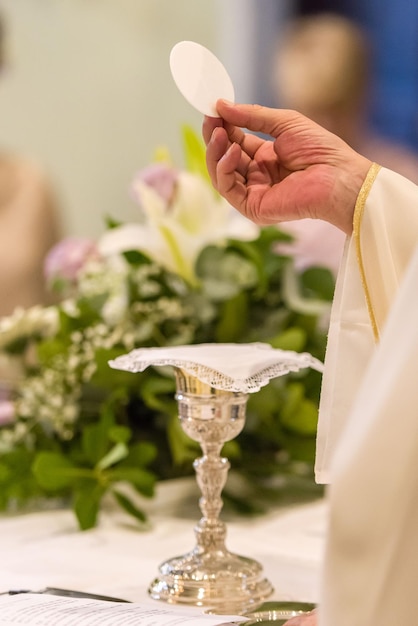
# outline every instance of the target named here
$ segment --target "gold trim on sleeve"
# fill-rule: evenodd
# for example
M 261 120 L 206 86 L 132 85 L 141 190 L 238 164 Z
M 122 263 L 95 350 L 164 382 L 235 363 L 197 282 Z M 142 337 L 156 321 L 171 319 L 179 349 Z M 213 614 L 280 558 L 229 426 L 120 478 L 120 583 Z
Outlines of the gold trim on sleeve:
M 363 287 L 370 319 L 374 336 L 376 343 L 379 339 L 379 332 L 369 290 L 366 279 L 362 254 L 361 249 L 361 223 L 367 198 L 381 166 L 373 162 L 370 168 L 359 192 L 356 202 L 353 219 L 353 236 L 355 241 L 356 253 Z

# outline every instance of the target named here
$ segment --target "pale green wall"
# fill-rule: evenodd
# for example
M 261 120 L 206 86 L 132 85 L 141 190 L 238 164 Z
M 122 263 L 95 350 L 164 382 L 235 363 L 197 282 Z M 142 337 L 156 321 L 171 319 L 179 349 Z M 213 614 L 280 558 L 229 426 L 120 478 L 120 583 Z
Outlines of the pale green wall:
M 172 81 L 168 63 L 169 53 L 175 42 L 185 39 L 198 41 L 218 53 L 221 39 L 219 32 L 219 7 L 223 4 L 214 0 L 0 0 L 0 10 L 5 19 L 8 32 L 8 65 L 0 82 L 0 145 L 29 155 L 40 161 L 52 177 L 60 199 L 67 233 L 98 235 L 103 227 L 103 215 L 108 213 L 121 219 L 135 218 L 135 206 L 129 198 L 129 184 L 134 173 L 151 159 L 154 149 L 158 144 L 166 143 L 180 160 L 180 125 L 187 122 L 200 131 L 201 116 L 185 102 Z

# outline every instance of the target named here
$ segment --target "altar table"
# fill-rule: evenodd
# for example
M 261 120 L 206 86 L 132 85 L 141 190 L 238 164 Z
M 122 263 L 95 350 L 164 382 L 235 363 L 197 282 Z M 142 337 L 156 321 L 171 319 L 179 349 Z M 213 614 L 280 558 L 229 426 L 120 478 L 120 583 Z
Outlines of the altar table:
M 197 501 L 199 494 L 193 480 L 183 479 L 159 484 L 156 498 L 143 502 L 148 511 L 150 527 L 143 531 L 133 518 L 109 505 L 105 506 L 96 528 L 86 531 L 79 531 L 73 512 L 65 508 L 15 515 L 0 515 L 0 592 L 12 589 L 27 589 L 38 590 L 48 586 L 113 596 L 132 601 L 150 600 L 147 593 L 148 585 L 157 574 L 159 564 L 168 558 L 182 554 L 194 548 L 195 542 L 193 527 L 200 517 Z M 230 551 L 259 560 L 275 589 L 275 593 L 269 600 L 318 602 L 319 576 L 326 531 L 327 505 L 324 499 L 308 503 L 275 507 L 265 514 L 255 517 L 233 517 L 227 520 L 227 546 Z

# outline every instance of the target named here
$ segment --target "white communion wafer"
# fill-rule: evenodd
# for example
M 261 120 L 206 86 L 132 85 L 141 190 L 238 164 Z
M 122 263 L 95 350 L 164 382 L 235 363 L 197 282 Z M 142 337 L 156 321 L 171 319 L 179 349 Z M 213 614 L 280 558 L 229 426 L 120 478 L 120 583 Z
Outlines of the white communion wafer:
M 214 54 L 203 46 L 192 41 L 181 41 L 172 48 L 170 55 L 170 69 L 175 82 L 178 88 L 187 101 L 201 113 L 213 117 L 219 117 L 216 108 L 217 99 L 225 99 L 233 102 L 235 97 L 233 84 L 229 75 L 224 66 Z

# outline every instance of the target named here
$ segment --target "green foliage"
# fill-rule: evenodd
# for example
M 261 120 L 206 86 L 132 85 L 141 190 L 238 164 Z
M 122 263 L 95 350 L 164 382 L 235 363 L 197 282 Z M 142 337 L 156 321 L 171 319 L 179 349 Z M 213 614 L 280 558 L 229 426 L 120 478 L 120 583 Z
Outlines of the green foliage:
M 130 428 L 115 424 L 109 412 L 105 411 L 99 422 L 85 427 L 81 435 L 81 450 L 76 450 L 75 454 L 51 451 L 42 451 L 36 454 L 31 470 L 38 484 L 46 493 L 50 492 L 65 495 L 72 495 L 73 507 L 81 529 L 88 529 L 96 524 L 102 498 L 108 492 L 114 496 L 117 502 L 141 521 L 146 521 L 146 515 L 127 496 L 120 493 L 115 486 L 122 482 L 130 483 L 142 496 L 153 497 L 156 476 L 145 468 L 156 457 L 156 448 L 151 444 L 137 442 L 129 449 L 131 434 Z
M 274 227 L 262 228 L 252 241 L 224 236 L 221 241 L 204 243 L 194 263 L 195 280 L 190 281 L 139 249 L 121 252 L 123 273 L 114 264 L 88 265 L 56 307 L 24 313 L 0 333 L 0 353 L 17 360 L 24 375 L 13 390 L 15 421 L 0 427 L 0 509 L 18 508 L 42 497 L 70 499 L 81 529 L 96 525 L 104 496 L 111 499 L 143 525 L 147 515 L 127 493 L 126 486 L 145 497 L 153 497 L 156 481 L 193 473 L 192 463 L 201 450 L 181 429 L 174 396 L 175 384 L 171 370 L 148 368 L 145 372 L 134 374 L 111 369 L 107 361 L 134 348 L 194 343 L 230 342 L 243 343 L 262 341 L 284 350 L 307 351 L 322 360 L 326 341 L 319 314 L 327 310 L 333 291 L 333 279 L 327 270 L 312 268 L 300 276 L 289 272 L 289 258 L 276 253 L 276 243 L 290 239 Z M 315 371 L 305 370 L 275 380 L 249 399 L 246 426 L 238 438 L 224 448 L 235 469 L 262 494 L 261 482 L 275 474 L 288 473 L 296 462 L 312 467 L 321 376 Z M 191 129 L 185 128 L 184 139 L 188 171 L 207 177 L 203 147 Z M 242 511 L 243 502 L 239 492 L 228 489 L 227 501 Z M 290 278 L 293 297 L 286 298 L 285 282 Z M 120 223 L 108 217 L 108 228 L 114 232 Z

